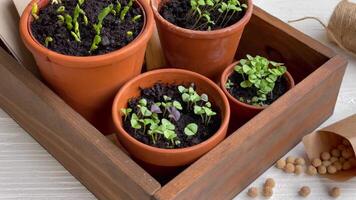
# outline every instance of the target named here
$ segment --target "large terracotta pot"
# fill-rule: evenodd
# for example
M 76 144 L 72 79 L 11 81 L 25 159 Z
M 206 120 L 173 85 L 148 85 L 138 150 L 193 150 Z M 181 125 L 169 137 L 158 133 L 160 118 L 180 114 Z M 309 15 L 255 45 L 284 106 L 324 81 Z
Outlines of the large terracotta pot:
M 252 0 L 248 0 L 248 9 L 243 18 L 233 25 L 220 30 L 208 31 L 195 31 L 179 27 L 169 22 L 160 15 L 159 11 L 163 4 L 170 0 L 152 0 L 151 3 L 156 21 L 162 48 L 168 65 L 190 70 L 204 75 L 214 80 L 218 80 L 225 67 L 232 63 L 241 37 L 245 26 L 249 21 L 251 17 L 253 8 Z
M 161 70 L 156 70 L 142 74 L 125 84 L 118 93 L 114 101 L 112 112 L 114 122 L 117 129 L 117 135 L 119 140 L 132 156 L 144 162 L 157 166 L 173 167 L 185 165 L 191 163 L 210 150 L 225 138 L 227 131 L 230 115 L 230 110 L 228 100 L 221 89 L 209 79 L 196 73 L 179 69 L 163 69 Z M 206 93 L 209 97 L 210 102 L 219 108 L 219 111 L 222 118 L 221 125 L 217 132 L 207 140 L 197 145 L 190 147 L 178 149 L 163 149 L 147 145 L 137 140 L 124 130 L 122 122 L 122 117 L 120 111 L 121 108 L 126 108 L 129 99 L 140 96 L 140 88 L 152 87 L 156 82 L 182 84 L 196 83 L 198 93 Z
M 116 51 L 103 55 L 82 57 L 63 55 L 48 49 L 41 45 L 33 36 L 30 30 L 30 26 L 33 19 L 30 13 L 33 3 L 37 2 L 40 9 L 48 4 L 49 0 L 33 0 L 26 8 L 22 15 L 20 22 L 20 33 L 23 41 L 34 57 L 41 73 L 44 79 L 48 84 L 60 97 L 100 130 L 105 133 L 112 131 L 110 110 L 115 94 L 124 83 L 141 73 L 142 66 L 146 47 L 153 31 L 154 23 L 153 15 L 150 7 L 146 0 L 137 0 L 144 11 L 144 26 L 142 31 L 136 39 L 126 46 Z
M 268 106 L 256 106 L 245 103 L 240 101 L 234 97 L 229 93 L 225 87 L 225 85 L 227 81 L 230 76 L 234 71 L 234 67 L 240 62 L 235 62 L 225 69 L 223 73 L 222 74 L 220 81 L 220 85 L 222 89 L 227 97 L 229 101 L 231 110 L 231 118 L 232 120 L 230 124 L 230 128 L 231 130 L 235 130 L 239 128 L 239 127 L 251 119 L 267 107 Z M 286 72 L 284 76 L 284 77 L 287 81 L 289 90 L 296 85 L 293 78 L 289 72 Z

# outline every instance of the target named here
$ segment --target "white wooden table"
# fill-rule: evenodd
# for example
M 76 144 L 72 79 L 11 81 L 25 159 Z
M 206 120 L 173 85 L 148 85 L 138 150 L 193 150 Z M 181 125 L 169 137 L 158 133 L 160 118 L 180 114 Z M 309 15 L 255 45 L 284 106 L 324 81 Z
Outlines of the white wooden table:
M 91 200 L 96 198 L 67 171 L 32 138 L 9 117 L 4 111 L 0 109 L 0 199 L 4 199 L 8 200 L 15 199 L 52 200 L 66 199 L 67 200 Z M 322 200 L 329 199 L 327 192 L 330 187 L 335 186 L 341 187 L 342 195 L 339 199 L 346 200 L 356 200 L 356 178 L 343 183 L 339 183 L 333 182 L 324 178 L 316 177 L 287 175 L 272 167 L 253 183 L 251 185 L 261 187 L 264 180 L 268 177 L 272 177 L 277 181 L 277 186 L 271 199 L 281 200 L 298 199 L 297 192 L 300 187 L 304 185 L 310 186 L 312 190 L 312 195 L 307 199 Z M 293 26 L 334 49 L 349 58 L 349 63 L 337 103 L 334 115 L 326 122 L 321 126 L 324 126 L 341 119 L 349 115 L 356 113 L 356 59 L 349 56 L 327 41 L 325 33 L 321 26 L 317 23 L 313 21 L 306 21 L 293 24 Z M 255 0 L 255 4 L 261 7 L 269 12 L 273 15 L 285 21 L 306 16 L 314 16 L 319 17 L 322 21 L 327 22 L 335 6 L 340 0 L 260 0 Z M 300 144 L 290 152 L 291 155 L 305 156 L 302 145 Z M 248 199 L 245 191 L 239 195 L 234 199 Z M 265 199 L 261 197 L 259 199 Z

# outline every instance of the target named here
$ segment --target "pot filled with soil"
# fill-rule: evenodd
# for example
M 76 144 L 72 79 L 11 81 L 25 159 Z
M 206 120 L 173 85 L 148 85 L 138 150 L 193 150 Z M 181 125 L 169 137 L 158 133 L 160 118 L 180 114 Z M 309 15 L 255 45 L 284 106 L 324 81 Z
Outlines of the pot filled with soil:
M 20 34 L 26 46 L 33 54 L 42 76 L 52 89 L 77 111 L 104 133 L 109 133 L 109 127 L 111 120 L 110 112 L 113 99 L 117 90 L 127 81 L 141 73 L 145 50 L 153 30 L 154 20 L 152 12 L 147 2 L 143 0 L 65 0 L 33 0 L 24 11 L 20 21 Z
M 245 123 L 267 107 L 267 106 L 271 104 L 295 85 L 294 80 L 283 63 L 279 63 L 271 61 L 266 58 L 259 56 L 253 57 L 247 54 L 247 58 L 231 64 L 222 74 L 220 82 L 221 87 L 229 100 L 232 114 L 231 115 L 235 122 L 230 124 L 234 126 L 234 130 Z
M 121 88 L 114 101 L 112 113 L 115 125 L 118 131 L 117 134 L 119 140 L 132 156 L 146 163 L 157 166 L 172 167 L 182 166 L 191 163 L 210 150 L 225 138 L 226 133 L 230 116 L 230 112 L 228 100 L 221 89 L 209 79 L 196 73 L 179 69 L 162 69 L 142 74 L 130 81 Z
M 191 70 L 204 75 L 217 81 L 225 67 L 232 63 L 242 34 L 245 26 L 249 21 L 251 17 L 253 8 L 252 0 L 221 0 L 223 1 L 209 0 L 152 0 L 152 6 L 162 47 L 166 60 L 170 66 Z

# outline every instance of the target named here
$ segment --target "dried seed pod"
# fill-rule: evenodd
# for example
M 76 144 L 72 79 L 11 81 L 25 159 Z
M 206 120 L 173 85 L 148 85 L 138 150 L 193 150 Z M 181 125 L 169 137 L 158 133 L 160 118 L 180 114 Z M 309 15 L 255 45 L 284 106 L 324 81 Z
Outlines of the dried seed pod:
M 298 157 L 297 159 L 296 157 L 295 164 L 298 165 L 305 165 L 305 161 L 304 158 Z
M 346 149 L 346 146 L 345 146 L 341 144 L 336 147 L 341 151 Z
M 294 164 L 295 162 L 295 157 L 291 156 L 288 156 L 286 160 L 287 163 Z
M 316 158 L 312 160 L 312 164 L 314 167 L 318 167 L 322 165 L 322 161 L 318 158 Z
M 354 152 L 353 152 L 352 148 L 348 148 L 342 151 L 342 157 L 346 159 L 352 158 L 354 156 Z
M 331 156 L 329 152 L 322 152 L 320 156 L 322 160 L 325 160 L 323 161 L 328 160 L 332 157 Z
M 253 187 L 249 188 L 247 195 L 252 198 L 256 198 L 258 195 L 258 189 L 256 187 Z
M 269 198 L 273 196 L 273 188 L 269 187 L 264 187 L 263 190 L 263 196 L 267 198 Z
M 348 161 L 347 161 L 343 163 L 343 165 L 342 169 L 346 171 L 346 170 L 350 170 L 352 167 L 351 163 Z
M 294 173 L 295 169 L 295 168 L 294 164 L 288 163 L 287 163 L 284 169 L 285 172 L 288 173 Z
M 295 168 L 295 172 L 293 172 L 297 175 L 300 175 L 303 171 L 303 166 L 301 165 L 296 165 Z
M 333 156 L 334 157 L 331 157 L 329 161 L 332 163 L 334 163 L 338 161 L 339 159 L 338 158 Z
M 331 165 L 327 167 L 327 172 L 330 174 L 335 174 L 337 172 L 337 168 L 335 166 Z
M 332 163 L 328 160 L 324 161 L 322 161 L 322 165 L 326 167 L 330 166 Z
M 339 157 L 341 156 L 341 151 L 338 149 L 334 149 L 331 151 L 331 155 L 338 158 Z
M 333 164 L 333 165 L 337 170 L 338 171 L 342 170 L 342 164 L 338 161 L 334 163 Z
M 277 160 L 276 167 L 276 168 L 280 169 L 284 169 L 284 168 L 286 165 L 286 160 L 282 159 L 278 161 Z
M 269 187 L 274 188 L 276 184 L 274 179 L 273 178 L 270 178 L 266 179 L 266 180 L 264 184 L 264 187 Z
M 308 167 L 306 171 L 307 174 L 311 176 L 314 176 L 318 174 L 316 173 L 318 173 L 316 168 L 312 165 L 308 166 Z
M 322 165 L 317 168 L 318 169 L 318 173 L 322 175 L 325 174 L 326 174 L 327 170 L 328 169 L 324 166 Z
M 304 186 L 301 188 L 300 189 L 298 193 L 300 196 L 305 197 L 309 196 L 310 192 L 311 194 L 311 190 L 308 186 Z
M 340 196 L 341 195 L 341 191 L 340 188 L 336 187 L 332 188 L 329 192 L 329 195 L 334 198 L 336 198 Z

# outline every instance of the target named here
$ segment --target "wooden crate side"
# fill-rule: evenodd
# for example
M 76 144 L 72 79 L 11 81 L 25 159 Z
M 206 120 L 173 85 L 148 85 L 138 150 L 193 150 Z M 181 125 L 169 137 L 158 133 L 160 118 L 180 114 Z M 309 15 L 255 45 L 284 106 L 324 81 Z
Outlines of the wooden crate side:
M 303 81 L 292 90 L 287 93 L 268 108 L 251 120 L 211 151 L 166 185 L 155 194 L 155 199 L 163 200 L 174 199 L 178 200 L 183 199 L 231 199 L 268 168 L 279 158 L 299 142 L 303 136 L 319 126 L 325 120 L 332 114 L 335 104 L 342 79 L 346 66 L 346 60 L 338 56 L 329 61 Z
M 0 50 L 0 106 L 7 112 L 27 131 L 43 146 L 68 170 L 92 192 L 100 199 L 150 199 L 152 195 L 160 188 L 160 184 L 155 180 L 118 148 L 93 127 L 78 114 L 68 106 L 56 95 L 29 72 L 1 49 Z

